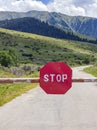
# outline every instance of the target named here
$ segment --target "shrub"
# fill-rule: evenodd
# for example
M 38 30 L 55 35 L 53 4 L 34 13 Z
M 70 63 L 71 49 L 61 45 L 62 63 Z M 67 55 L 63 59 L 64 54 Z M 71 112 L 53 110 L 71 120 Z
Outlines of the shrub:
M 13 62 L 12 58 L 9 54 L 8 52 L 7 52 L 4 51 L 0 52 L 0 64 L 3 66 L 7 67 L 11 66 Z
M 10 51 L 1 51 L 0 54 L 0 64 L 3 66 L 8 67 L 12 66 L 16 66 L 18 62 L 16 54 L 14 50 L 12 49 L 8 50 Z

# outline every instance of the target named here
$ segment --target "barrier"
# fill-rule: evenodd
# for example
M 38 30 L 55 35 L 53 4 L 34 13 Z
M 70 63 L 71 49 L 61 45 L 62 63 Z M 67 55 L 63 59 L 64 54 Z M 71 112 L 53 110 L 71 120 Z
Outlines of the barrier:
M 0 84 L 6 84 L 19 83 L 39 83 L 40 79 L 38 78 L 0 78 Z M 72 82 L 78 83 L 83 82 L 81 83 L 86 82 L 97 82 L 97 79 L 72 79 Z

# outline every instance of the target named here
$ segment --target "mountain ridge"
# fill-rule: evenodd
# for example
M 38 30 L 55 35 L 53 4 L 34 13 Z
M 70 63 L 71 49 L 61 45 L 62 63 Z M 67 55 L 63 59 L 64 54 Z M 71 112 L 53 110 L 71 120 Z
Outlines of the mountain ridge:
M 57 38 L 62 39 L 67 39 L 71 40 L 80 41 L 87 42 L 96 43 L 96 40 L 91 38 L 86 37 L 82 35 L 77 35 L 77 34 L 70 31 L 65 30 L 67 29 L 63 30 L 52 25 L 47 24 L 49 23 L 42 22 L 37 19 L 29 17 L 25 17 L 23 18 L 19 18 L 10 20 L 0 21 L 0 27 L 8 29 L 13 30 L 24 32 L 32 33 L 41 35 L 46 36 Z
M 27 17 L 33 17 L 43 22 L 45 22 L 58 28 L 63 29 L 61 30 L 67 29 L 67 30 L 82 34 L 88 36 L 95 38 L 97 38 L 97 18 L 88 17 L 80 16 L 69 16 L 61 13 L 51 12 L 44 11 L 40 11 L 32 10 L 34 11 L 22 12 L 0 12 L 0 21 L 8 19 L 13 19 Z

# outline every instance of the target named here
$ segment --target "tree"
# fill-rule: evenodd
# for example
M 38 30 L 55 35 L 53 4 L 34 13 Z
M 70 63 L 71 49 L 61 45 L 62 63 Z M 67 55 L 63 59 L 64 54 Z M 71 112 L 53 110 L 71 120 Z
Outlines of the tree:
M 13 64 L 12 62 L 13 66 L 17 66 L 18 62 L 18 58 L 16 50 L 14 48 L 10 48 L 9 50 L 9 54 L 12 58 L 12 59 Z
M 3 66 L 7 67 L 11 66 L 13 61 L 12 62 L 12 57 L 10 56 L 8 52 L 2 51 L 0 53 L 0 64 Z
M 86 64 L 89 64 L 91 61 L 91 57 L 87 56 L 86 56 L 83 62 Z
M 1 51 L 0 54 L 0 64 L 3 66 L 8 67 L 13 66 L 17 66 L 18 60 L 17 55 L 15 50 L 11 48 L 11 49 L 8 50 L 10 51 Z

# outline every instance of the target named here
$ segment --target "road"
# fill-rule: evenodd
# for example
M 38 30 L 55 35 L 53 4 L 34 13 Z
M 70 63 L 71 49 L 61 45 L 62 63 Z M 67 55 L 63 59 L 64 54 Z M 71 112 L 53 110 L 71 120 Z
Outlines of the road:
M 0 130 L 97 130 L 97 83 L 73 83 L 73 85 L 71 89 L 64 95 L 48 95 L 39 87 L 36 88 L 18 97 L 17 98 L 1 107 L 0 108 Z M 78 67 L 73 69 L 73 78 L 94 78 L 94 77 L 90 75 L 83 72 L 82 73 L 82 69 L 85 67 Z

